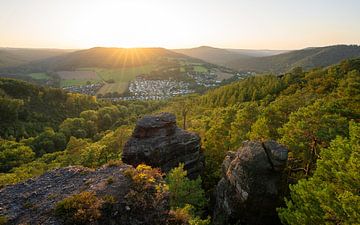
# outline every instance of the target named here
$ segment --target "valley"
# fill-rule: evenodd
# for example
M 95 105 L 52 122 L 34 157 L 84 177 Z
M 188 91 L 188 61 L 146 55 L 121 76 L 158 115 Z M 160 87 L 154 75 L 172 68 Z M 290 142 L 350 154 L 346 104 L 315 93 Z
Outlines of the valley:
M 360 0 L 331 1 L 205 0 L 64 0 L 0 0 L 0 225 L 360 225 Z

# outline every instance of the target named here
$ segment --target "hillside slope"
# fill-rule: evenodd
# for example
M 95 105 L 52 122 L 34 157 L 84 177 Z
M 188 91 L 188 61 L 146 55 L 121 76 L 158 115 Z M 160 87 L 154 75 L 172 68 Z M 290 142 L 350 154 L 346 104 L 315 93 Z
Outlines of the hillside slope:
M 8 68 L 7 71 L 14 72 L 24 71 L 29 72 L 49 71 L 68 70 L 72 70 L 78 68 L 90 67 L 109 68 L 123 68 L 146 65 L 165 60 L 165 61 L 169 58 L 174 58 L 191 60 L 201 62 L 199 59 L 191 59 L 190 57 L 161 48 L 133 48 L 129 49 L 121 48 L 114 48 L 97 47 L 89 49 L 77 51 L 54 57 L 31 63 L 18 67 L 12 68 Z
M 72 51 L 73 50 L 53 49 L 35 49 L 13 48 L 0 48 L 0 68 L 7 67 L 12 67 L 28 63 L 34 61 L 41 60 L 52 57 L 58 56 Z
M 238 60 L 249 59 L 252 57 L 245 54 L 237 53 L 237 52 L 219 48 L 215 48 L 207 46 L 201 46 L 201 47 L 186 49 L 176 49 L 172 51 L 174 51 L 191 57 L 198 58 L 205 61 L 216 64 L 221 65 L 226 65 L 228 62 Z
M 254 58 L 242 59 L 238 59 L 228 62 L 227 65 L 228 66 L 235 69 L 247 71 L 263 72 L 267 72 L 282 73 L 290 70 L 296 67 L 302 67 L 305 69 L 309 69 L 317 67 L 325 67 L 334 64 L 338 63 L 345 59 L 349 59 L 353 58 L 360 57 L 360 46 L 354 45 L 336 45 L 332 46 L 313 48 L 308 48 L 289 52 L 277 55 L 271 56 Z

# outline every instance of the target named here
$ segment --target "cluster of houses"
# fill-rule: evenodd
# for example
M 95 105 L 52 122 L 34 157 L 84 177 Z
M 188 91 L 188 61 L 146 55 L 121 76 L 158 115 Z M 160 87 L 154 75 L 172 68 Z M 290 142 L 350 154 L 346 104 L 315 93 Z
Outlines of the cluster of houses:
M 191 90 L 188 83 L 182 81 L 178 81 L 170 79 L 164 80 L 147 80 L 142 78 L 138 78 L 130 83 L 129 88 L 129 97 L 124 97 L 124 100 L 132 99 L 145 100 L 154 100 L 165 99 L 170 97 L 192 93 L 195 91 Z
M 188 76 L 195 80 L 196 84 L 200 86 L 211 87 L 216 86 L 221 83 L 221 80 L 217 79 L 217 75 L 213 72 L 206 73 L 192 72 L 193 73 L 188 72 L 187 75 Z
M 98 91 L 104 84 L 105 83 L 94 83 L 96 84 L 91 84 L 76 86 L 69 86 L 62 88 L 65 90 L 70 92 L 77 93 L 85 94 L 95 96 Z

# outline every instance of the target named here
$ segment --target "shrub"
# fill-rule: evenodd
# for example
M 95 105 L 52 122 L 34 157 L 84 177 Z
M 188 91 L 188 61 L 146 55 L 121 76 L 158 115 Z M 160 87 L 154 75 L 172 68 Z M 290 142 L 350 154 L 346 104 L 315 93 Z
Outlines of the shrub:
M 181 208 L 177 208 L 169 212 L 170 217 L 169 221 L 169 225 L 206 225 L 210 224 L 210 217 L 204 220 L 197 216 L 194 216 L 194 207 L 188 204 Z
M 201 178 L 199 177 L 195 180 L 191 180 L 186 177 L 187 172 L 184 168 L 184 164 L 180 164 L 179 167 L 172 169 L 167 175 L 166 181 L 169 187 L 170 197 L 170 204 L 172 208 L 182 208 L 189 204 L 195 207 L 195 208 L 198 213 L 202 210 L 206 203 L 205 193 L 201 186 Z
M 8 220 L 6 216 L 0 216 L 0 225 L 4 225 L 7 224 Z
M 89 192 L 82 192 L 82 193 L 68 197 L 64 199 L 57 203 L 55 210 L 55 215 L 63 220 L 64 224 L 70 224 L 79 225 L 92 224 L 101 217 L 101 213 L 100 209 L 103 202 L 97 198 L 93 193 Z
M 144 224 L 153 223 L 159 224 L 163 224 L 167 217 L 168 207 L 168 189 L 165 183 L 162 178 L 163 174 L 158 169 L 154 169 L 147 165 L 141 164 L 136 169 L 130 168 L 125 171 L 125 175 L 131 179 L 132 183 L 129 191 L 125 197 L 128 207 L 129 205 L 130 214 L 142 215 L 146 215 L 143 219 Z

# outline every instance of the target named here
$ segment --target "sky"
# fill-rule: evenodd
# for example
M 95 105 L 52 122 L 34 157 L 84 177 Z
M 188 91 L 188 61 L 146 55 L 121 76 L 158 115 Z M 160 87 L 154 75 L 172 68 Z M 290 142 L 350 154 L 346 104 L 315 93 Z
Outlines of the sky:
M 224 48 L 259 49 L 296 49 L 337 44 L 360 44 L 360 0 L 355 0 L 0 0 L 0 47 L 57 48 L 68 48 L 75 49 L 99 46 L 124 47 L 148 47 L 187 48 L 205 45 Z

